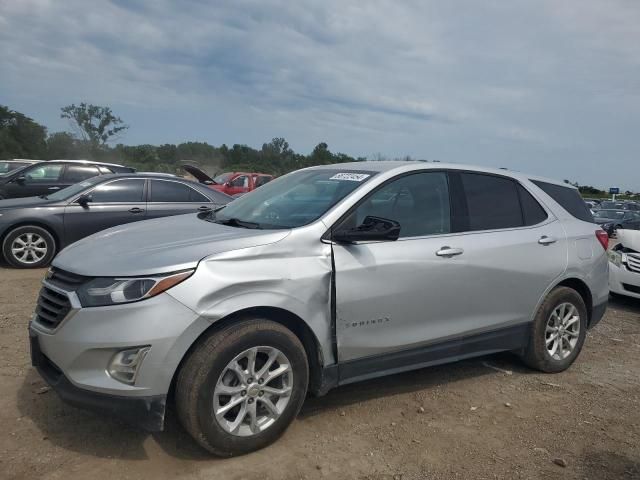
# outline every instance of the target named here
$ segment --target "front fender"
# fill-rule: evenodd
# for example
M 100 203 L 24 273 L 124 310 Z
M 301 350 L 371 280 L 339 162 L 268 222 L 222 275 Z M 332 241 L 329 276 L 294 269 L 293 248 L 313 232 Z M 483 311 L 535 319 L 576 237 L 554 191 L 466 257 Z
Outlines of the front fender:
M 201 262 L 193 276 L 167 292 L 179 301 L 193 310 L 201 317 L 213 323 L 242 310 L 265 307 L 285 310 L 300 318 L 313 333 L 324 355 L 325 364 L 335 364 L 332 345 L 331 314 L 331 280 L 332 272 L 330 247 L 319 242 L 317 252 L 302 251 L 298 252 L 280 244 L 257 247 L 216 255 Z

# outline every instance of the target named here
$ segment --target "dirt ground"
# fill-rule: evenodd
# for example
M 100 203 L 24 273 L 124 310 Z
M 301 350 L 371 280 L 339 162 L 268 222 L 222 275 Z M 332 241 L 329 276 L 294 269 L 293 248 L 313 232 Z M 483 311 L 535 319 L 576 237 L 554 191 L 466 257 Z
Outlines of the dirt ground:
M 524 367 L 514 355 L 502 354 L 388 377 L 336 389 L 323 398 L 308 398 L 301 414 L 281 440 L 265 450 L 242 457 L 224 460 L 211 458 L 189 439 L 170 414 L 167 431 L 153 436 L 63 404 L 30 367 L 26 329 L 44 271 L 0 270 L 0 479 L 76 479 L 99 478 L 162 479 L 166 478 L 197 479 L 451 479 L 539 478 L 546 479 L 640 479 L 640 301 L 613 300 L 605 318 L 589 335 L 581 356 L 569 371 L 554 375 L 539 374 Z

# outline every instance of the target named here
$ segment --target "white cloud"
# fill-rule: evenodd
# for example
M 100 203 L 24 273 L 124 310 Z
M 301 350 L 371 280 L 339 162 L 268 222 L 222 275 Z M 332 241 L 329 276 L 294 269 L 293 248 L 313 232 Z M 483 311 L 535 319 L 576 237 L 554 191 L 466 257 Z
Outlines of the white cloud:
M 328 141 L 330 147 L 357 155 L 375 152 L 506 166 L 574 179 L 601 174 L 580 169 L 585 164 L 599 169 L 597 159 L 610 154 L 608 165 L 627 166 L 638 152 L 630 124 L 640 121 L 640 5 L 631 0 L 498 1 L 346 1 L 186 1 L 152 0 L 107 2 L 22 0 L 0 2 L 0 102 L 17 108 L 56 129 L 66 127 L 58 117 L 60 105 L 82 101 L 109 105 L 132 126 L 125 140 L 131 143 L 177 141 L 195 138 L 216 143 L 245 142 L 256 145 L 276 135 L 285 135 L 294 147 L 308 152 L 318 141 Z

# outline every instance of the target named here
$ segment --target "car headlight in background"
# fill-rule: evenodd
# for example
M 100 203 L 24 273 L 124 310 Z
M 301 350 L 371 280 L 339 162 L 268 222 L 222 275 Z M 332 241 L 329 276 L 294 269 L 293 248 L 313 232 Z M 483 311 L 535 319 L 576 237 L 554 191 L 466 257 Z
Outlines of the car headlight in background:
M 129 303 L 153 297 L 169 289 L 187 279 L 193 274 L 194 270 L 189 270 L 158 276 L 151 276 L 135 278 L 96 278 L 81 286 L 76 292 L 83 307 L 93 307 Z
M 615 250 L 609 250 L 607 253 L 610 262 L 617 266 L 617 267 L 621 267 L 624 262 L 626 262 L 626 254 Z

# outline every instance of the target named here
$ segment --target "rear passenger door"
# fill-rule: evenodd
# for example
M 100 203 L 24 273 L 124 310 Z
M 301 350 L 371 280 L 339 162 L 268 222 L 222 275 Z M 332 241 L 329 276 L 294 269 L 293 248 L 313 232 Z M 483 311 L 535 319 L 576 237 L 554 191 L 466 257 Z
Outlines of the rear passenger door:
M 150 182 L 150 190 L 148 208 L 148 218 L 155 218 L 205 211 L 214 207 L 213 202 L 202 193 L 188 185 L 179 181 L 159 179 L 152 179 Z
M 60 187 L 64 188 L 96 176 L 101 175 L 97 167 L 92 165 L 81 165 L 67 164 L 62 178 Z
M 454 230 L 461 233 L 449 239 L 446 246 L 459 250 L 461 254 L 450 257 L 449 261 L 462 270 L 450 299 L 451 316 L 459 333 L 481 334 L 516 326 L 524 327 L 513 329 L 513 335 L 527 335 L 523 324 L 531 320 L 538 302 L 550 284 L 565 271 L 567 264 L 567 239 L 561 224 L 518 182 L 508 177 L 474 172 L 452 171 L 450 175 L 452 194 L 452 221 Z
M 104 182 L 88 193 L 89 199 L 85 206 L 76 201 L 66 206 L 64 215 L 65 243 L 69 244 L 92 234 L 111 227 L 146 219 L 146 202 L 144 196 L 145 179 L 123 179 Z

